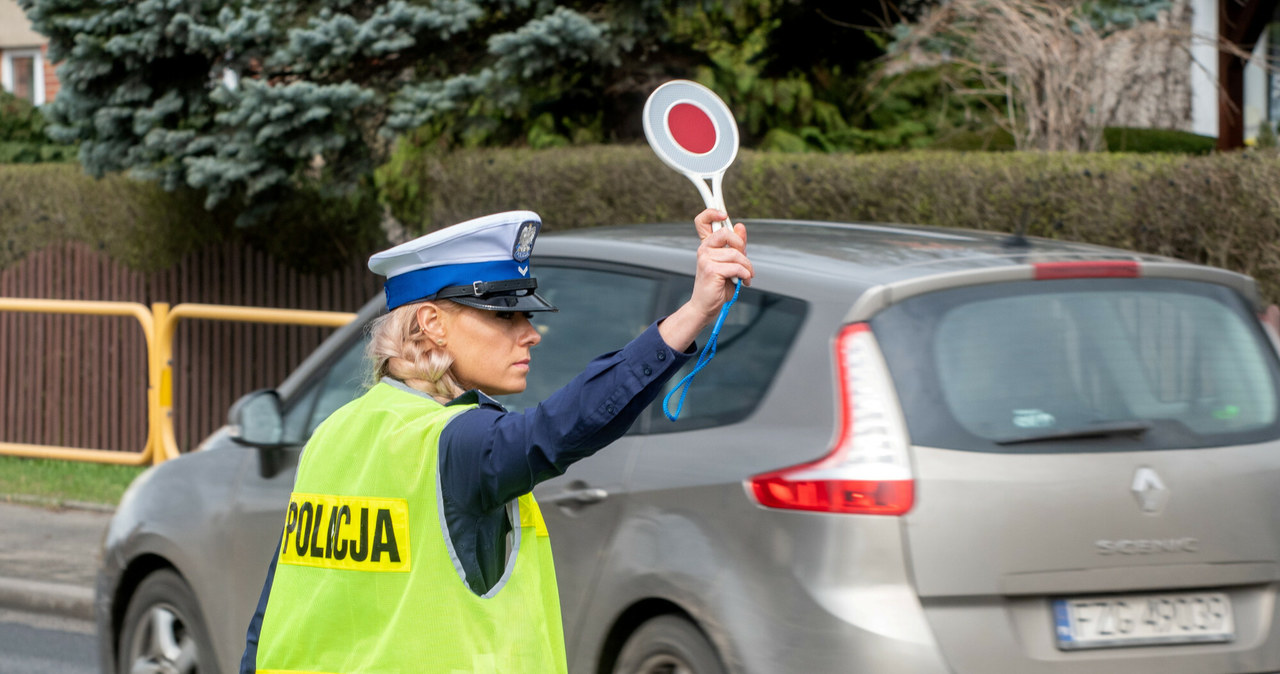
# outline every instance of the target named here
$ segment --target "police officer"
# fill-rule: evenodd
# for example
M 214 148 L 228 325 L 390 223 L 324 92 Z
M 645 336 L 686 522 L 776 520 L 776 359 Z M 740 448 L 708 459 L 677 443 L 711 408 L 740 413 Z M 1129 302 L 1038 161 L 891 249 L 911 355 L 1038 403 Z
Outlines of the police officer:
M 529 321 L 534 312 L 556 310 L 540 296 L 528 262 L 542 221 L 531 211 L 499 213 L 448 227 L 372 256 L 370 269 L 385 276 L 388 313 L 373 324 L 369 348 L 378 381 L 365 394 L 337 411 L 315 431 L 301 457 L 281 539 L 248 634 L 240 672 L 300 672 L 338 674 L 366 672 L 564 672 L 566 668 L 561 618 L 549 537 L 531 489 L 621 436 L 694 350 L 695 335 L 712 322 L 733 291 L 732 279 L 751 280 L 744 225 L 711 230 L 726 214 L 708 208 L 694 219 L 700 244 L 691 299 L 617 352 L 598 357 L 575 379 L 534 409 L 510 413 L 489 396 L 523 392 L 532 349 L 542 338 Z

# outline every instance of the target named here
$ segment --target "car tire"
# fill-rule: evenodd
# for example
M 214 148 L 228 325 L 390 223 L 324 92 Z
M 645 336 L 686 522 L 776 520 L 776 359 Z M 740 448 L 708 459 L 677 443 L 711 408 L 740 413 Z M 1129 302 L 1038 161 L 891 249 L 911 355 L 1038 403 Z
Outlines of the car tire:
M 185 581 L 175 572 L 165 569 L 149 574 L 138 587 L 130 601 L 125 616 L 118 649 L 117 670 L 120 674 L 174 673 L 183 674 L 214 674 L 213 648 L 193 593 Z
M 695 624 L 679 616 L 663 615 L 652 619 L 642 624 L 628 639 L 620 652 L 613 674 L 724 674 L 725 670 L 714 647 Z

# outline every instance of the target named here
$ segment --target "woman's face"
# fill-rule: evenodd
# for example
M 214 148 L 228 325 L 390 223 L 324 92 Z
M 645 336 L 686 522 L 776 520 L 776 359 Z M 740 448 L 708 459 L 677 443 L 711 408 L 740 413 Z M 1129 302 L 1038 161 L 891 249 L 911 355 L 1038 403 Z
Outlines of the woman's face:
M 524 392 L 530 365 L 530 349 L 541 341 L 541 336 L 530 322 L 529 314 L 518 312 L 496 312 L 461 306 L 461 310 L 447 313 L 447 351 L 455 357 L 452 372 L 464 389 L 474 388 L 493 396 Z

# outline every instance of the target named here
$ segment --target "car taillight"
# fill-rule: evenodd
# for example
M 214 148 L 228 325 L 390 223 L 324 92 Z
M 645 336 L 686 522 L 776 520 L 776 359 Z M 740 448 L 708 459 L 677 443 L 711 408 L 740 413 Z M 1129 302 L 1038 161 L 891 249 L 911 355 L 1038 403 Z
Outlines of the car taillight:
M 908 439 L 890 375 L 876 341 L 866 323 L 846 325 L 836 340 L 836 356 L 839 402 L 838 437 L 831 452 L 820 460 L 751 477 L 746 484 L 760 505 L 773 508 L 847 514 L 902 515 L 911 508 L 914 498 L 914 483 L 908 455 Z
M 1096 260 L 1094 261 L 1070 261 L 1037 263 L 1033 266 L 1035 280 L 1054 280 L 1080 278 L 1138 278 L 1142 272 L 1138 262 L 1130 260 Z

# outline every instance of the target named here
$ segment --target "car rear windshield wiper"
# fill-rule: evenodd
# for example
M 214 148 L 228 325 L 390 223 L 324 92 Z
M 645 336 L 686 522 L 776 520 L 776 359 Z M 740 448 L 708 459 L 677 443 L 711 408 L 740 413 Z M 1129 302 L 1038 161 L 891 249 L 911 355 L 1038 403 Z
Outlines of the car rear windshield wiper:
M 1128 421 L 1106 422 L 1084 427 L 1052 430 L 1041 433 L 1032 434 L 994 441 L 999 445 L 1007 445 L 1100 437 L 1132 436 L 1139 437 L 1151 428 L 1152 424 L 1147 421 Z

